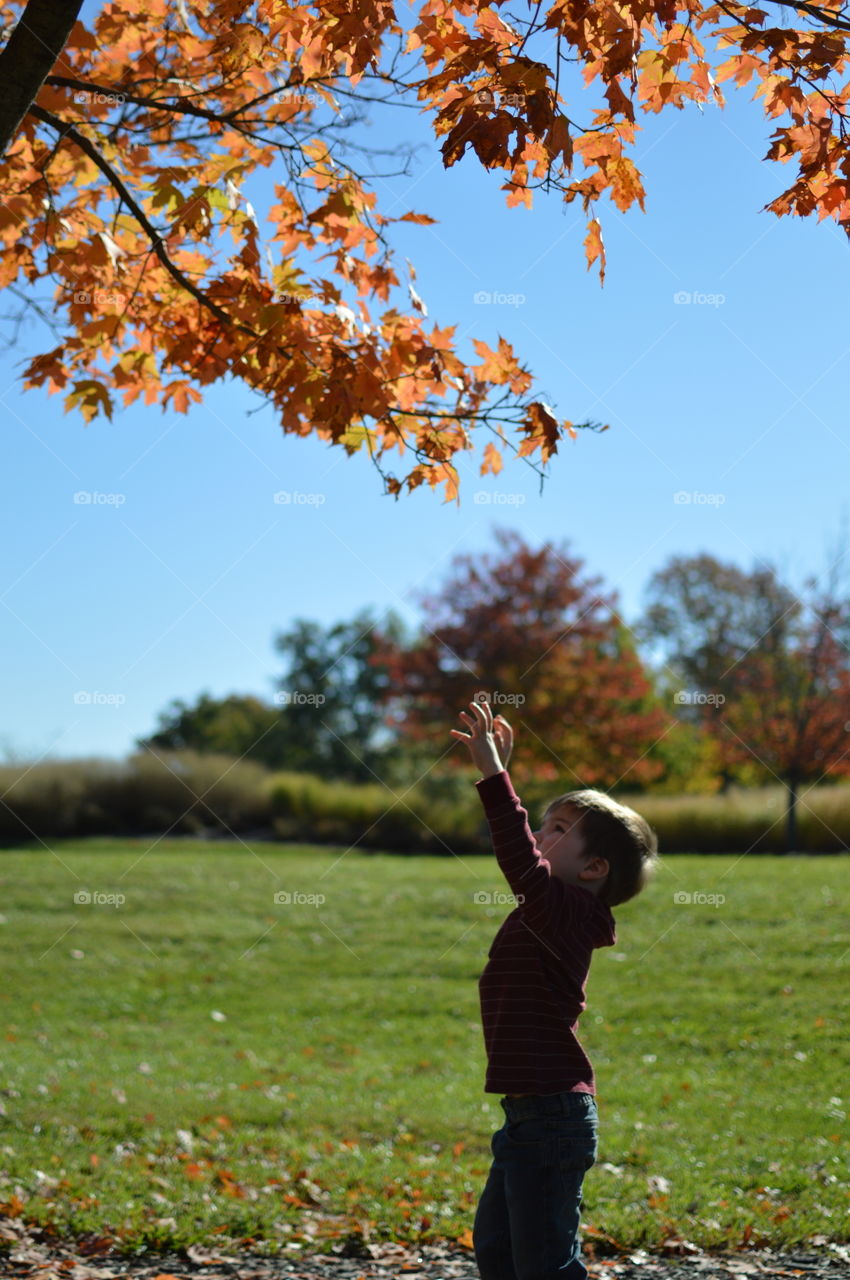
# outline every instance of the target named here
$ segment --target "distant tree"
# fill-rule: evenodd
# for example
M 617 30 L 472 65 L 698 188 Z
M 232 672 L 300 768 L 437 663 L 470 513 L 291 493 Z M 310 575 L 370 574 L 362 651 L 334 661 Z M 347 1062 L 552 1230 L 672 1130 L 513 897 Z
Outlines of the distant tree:
M 341 622 L 327 629 L 315 622 L 297 618 L 290 630 L 277 636 L 274 647 L 288 658 L 288 670 L 279 680 L 278 698 L 286 724 L 290 767 L 352 781 L 380 781 L 393 748 L 393 733 L 386 723 L 385 705 L 392 674 L 379 652 L 378 635 L 394 645 L 404 644 L 405 630 L 401 619 L 390 609 L 379 632 L 371 610 L 363 610 L 349 622 Z
M 600 580 L 585 577 L 581 562 L 547 542 L 539 550 L 527 546 L 517 532 L 497 530 L 498 553 L 457 556 L 443 586 L 435 595 L 420 597 L 425 619 L 420 634 L 406 647 L 386 645 L 385 658 L 390 670 L 388 715 L 405 742 L 428 743 L 435 759 L 452 748 L 447 729 L 456 724 L 458 712 L 474 697 L 489 696 L 493 707 L 517 726 L 516 767 L 540 777 L 580 784 L 641 785 L 659 774 L 663 767 L 653 756 L 653 746 L 676 722 L 660 710 L 627 628 L 617 614 L 615 597 L 599 594 Z
M 290 630 L 276 636 L 275 649 L 288 658 L 288 669 L 275 682 L 279 688 L 271 705 L 253 696 L 234 695 L 217 700 L 204 691 L 193 706 L 176 699 L 160 717 L 158 730 L 138 746 L 176 750 L 189 747 L 203 753 L 223 753 L 258 761 L 270 768 L 317 773 L 326 777 L 357 781 L 375 781 L 385 770 L 394 750 L 393 731 L 386 726 L 384 704 L 390 676 L 377 655 L 376 620 L 369 611 L 361 611 L 351 620 L 325 628 L 319 623 L 297 618 Z M 405 630 L 399 617 L 389 610 L 380 634 L 402 644 Z
M 740 755 L 756 760 L 768 774 L 783 781 L 787 789 L 786 850 L 792 853 L 798 846 L 797 806 L 799 788 L 803 783 L 850 776 L 850 603 L 836 599 L 830 590 L 817 594 L 813 584 L 812 593 L 801 605 L 802 615 L 784 646 L 758 649 L 742 660 L 734 696 L 721 708 L 716 729 L 726 735 L 728 745 Z
M 279 767 L 281 763 L 281 716 L 278 709 L 253 696 L 234 694 L 222 699 L 215 699 L 207 692 L 202 692 L 193 706 L 176 698 L 159 717 L 159 727 L 150 737 L 137 739 L 137 745 L 143 748 L 156 748 L 168 750 L 193 749 L 202 753 L 217 753 L 250 759 L 271 767 Z
M 648 581 L 646 610 L 635 630 L 659 655 L 658 686 L 683 722 L 712 725 L 718 709 L 734 698 L 744 676 L 742 663 L 754 654 L 770 655 L 784 652 L 802 607 L 792 591 L 783 585 L 772 566 L 746 571 L 705 553 L 691 556 L 674 556 Z M 725 790 L 742 765 L 741 757 L 724 738 L 716 744 L 722 785 Z
M 841 597 L 838 584 L 839 553 L 824 587 L 811 578 L 799 594 L 781 582 L 774 567 L 745 571 L 707 555 L 675 557 L 649 580 L 649 605 L 637 631 L 658 646 L 669 667 L 660 677 L 680 716 L 710 735 L 717 749 L 725 783 L 743 773 L 748 779 L 779 780 L 787 787 L 786 848 L 792 852 L 798 845 L 797 809 L 800 785 L 826 778 L 850 776 L 850 603 Z
M 724 563 L 709 554 L 675 556 L 651 577 L 647 590 L 648 604 L 640 629 L 664 647 L 666 661 L 702 692 L 720 692 L 735 679 L 735 670 L 740 661 L 757 647 L 769 652 L 780 650 L 802 608 L 794 593 L 781 583 L 773 566 L 747 572 L 730 563 Z

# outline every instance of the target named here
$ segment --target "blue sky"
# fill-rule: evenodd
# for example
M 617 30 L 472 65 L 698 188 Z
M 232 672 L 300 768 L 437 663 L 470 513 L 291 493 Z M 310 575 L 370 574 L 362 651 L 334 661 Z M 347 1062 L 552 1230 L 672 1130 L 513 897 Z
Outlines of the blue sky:
M 384 213 L 415 209 L 440 219 L 431 229 L 404 224 L 393 234 L 401 265 L 410 256 L 431 319 L 494 344 L 499 333 L 513 343 L 560 417 L 608 422 L 611 430 L 562 444 L 544 486 L 523 462 L 508 461 L 500 477 L 479 477 L 480 453 L 460 458 L 461 506 L 443 503 L 440 491 L 388 498 L 368 458 L 282 433 L 271 409 L 234 382 L 211 388 L 187 416 L 138 405 L 87 426 L 41 389 L 22 393 L 19 370 L 32 355 L 53 345 L 39 320 L 23 325 L 16 350 L 0 355 L 0 397 L 4 419 L 3 718 L 0 749 L 20 757 L 124 756 L 172 698 L 239 692 L 271 697 L 279 665 L 272 638 L 299 616 L 331 624 L 367 606 L 418 621 L 414 593 L 440 586 L 456 554 L 493 550 L 495 525 L 518 528 L 529 543 L 562 542 L 617 593 L 626 620 L 637 618 L 648 577 L 673 554 L 707 551 L 749 569 L 758 558 L 775 562 L 791 586 L 825 568 L 847 508 L 848 433 L 847 240 L 831 221 L 778 219 L 760 209 L 793 180 L 793 167 L 761 162 L 772 129 L 750 89 L 726 86 L 727 109 L 690 107 L 645 117 L 634 156 L 648 187 L 647 213 L 600 207 L 609 267 L 603 289 L 583 258 L 584 216 L 553 194 L 536 196 L 534 211 L 506 210 L 498 176 L 484 173 L 472 155 L 446 173 L 424 121 L 412 112 L 373 131 L 377 141 L 402 128 L 427 144 L 410 176 L 375 183 Z M 475 302 L 480 292 L 513 296 L 513 302 Z M 273 501 L 280 490 L 302 495 L 287 506 Z M 86 506 L 73 500 L 79 492 L 102 495 Z M 674 301 L 681 291 L 698 296 L 688 304 Z

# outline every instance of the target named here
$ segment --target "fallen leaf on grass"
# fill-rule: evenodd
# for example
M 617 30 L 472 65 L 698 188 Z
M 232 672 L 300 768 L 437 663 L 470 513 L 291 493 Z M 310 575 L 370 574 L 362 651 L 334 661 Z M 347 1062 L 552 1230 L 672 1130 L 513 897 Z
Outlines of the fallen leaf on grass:
M 695 1255 L 701 1252 L 698 1246 L 691 1242 L 678 1237 L 669 1237 L 663 1241 L 661 1248 L 662 1252 L 666 1254 L 683 1255 Z
M 190 1245 L 185 1250 L 187 1257 L 198 1266 L 218 1264 L 238 1265 L 239 1259 L 234 1257 L 221 1255 L 197 1245 Z

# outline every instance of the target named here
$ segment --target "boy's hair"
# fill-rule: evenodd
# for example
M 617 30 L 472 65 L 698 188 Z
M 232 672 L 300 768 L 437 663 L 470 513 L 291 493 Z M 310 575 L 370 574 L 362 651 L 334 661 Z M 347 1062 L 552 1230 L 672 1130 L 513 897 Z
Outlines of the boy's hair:
M 603 792 L 589 789 L 567 793 L 548 803 L 544 816 L 563 806 L 569 806 L 580 812 L 579 827 L 588 856 L 603 856 L 609 862 L 609 873 L 598 897 L 610 907 L 626 902 L 641 892 L 658 866 L 657 836 L 646 820 L 634 810 L 614 800 Z

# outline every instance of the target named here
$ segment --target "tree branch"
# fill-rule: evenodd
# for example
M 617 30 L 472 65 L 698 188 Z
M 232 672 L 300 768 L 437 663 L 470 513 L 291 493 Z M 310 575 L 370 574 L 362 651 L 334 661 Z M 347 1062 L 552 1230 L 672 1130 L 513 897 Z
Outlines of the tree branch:
M 255 331 L 235 320 L 203 294 L 169 257 L 165 249 L 162 237 L 133 196 L 120 176 L 93 143 L 68 122 L 62 120 L 34 103 L 29 109 L 30 114 L 58 131 L 63 137 L 67 137 L 87 155 L 98 167 L 118 193 L 149 238 L 152 250 L 173 279 L 224 325 L 240 330 L 256 338 Z
M 834 13 L 827 11 L 816 5 L 802 0 L 771 0 L 781 7 L 785 7 L 798 11 L 802 11 L 822 21 L 826 27 L 836 30 L 850 32 L 850 23 L 839 20 Z
M 3 93 L 0 99 L 0 156 L 4 156 L 23 119 L 61 53 L 82 7 L 82 0 L 28 0 L 26 7 L 0 56 L 0 81 L 3 85 Z

